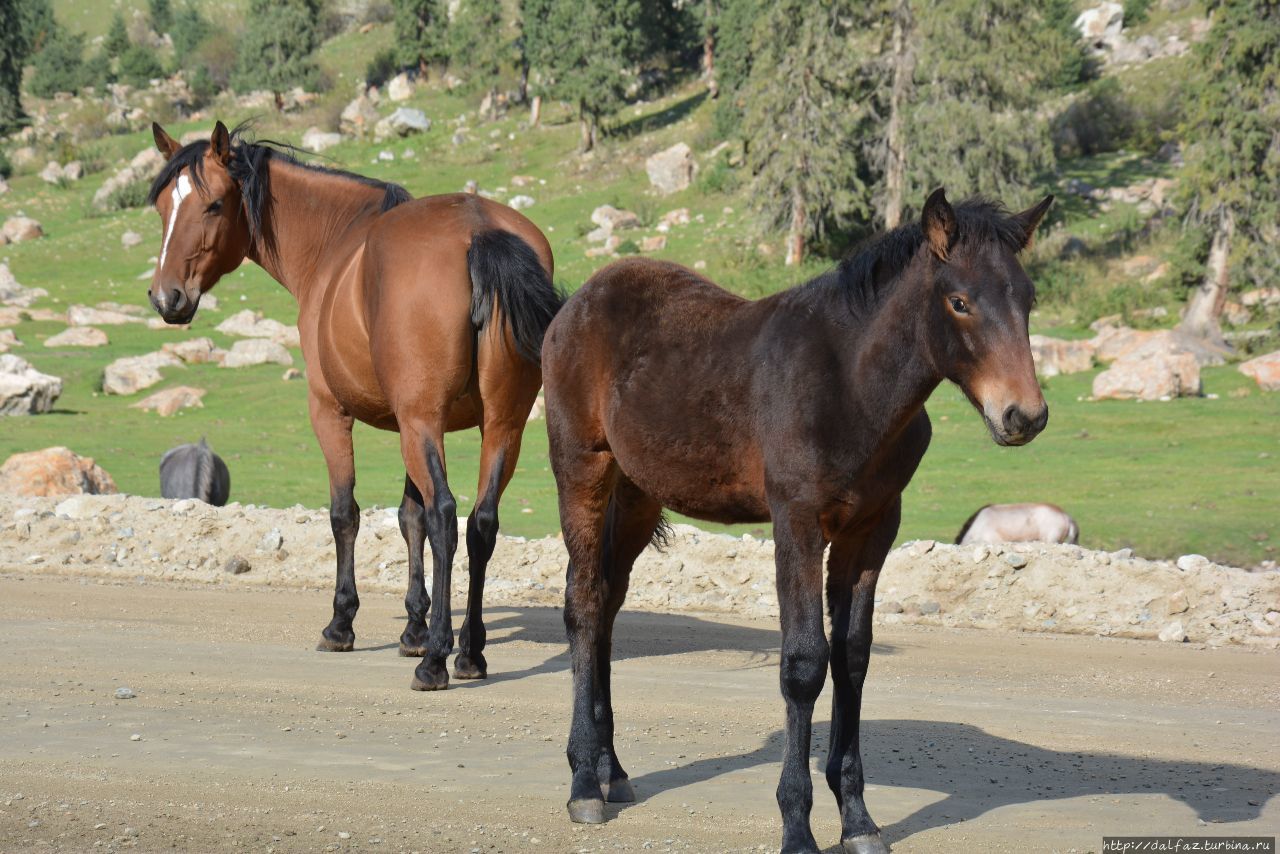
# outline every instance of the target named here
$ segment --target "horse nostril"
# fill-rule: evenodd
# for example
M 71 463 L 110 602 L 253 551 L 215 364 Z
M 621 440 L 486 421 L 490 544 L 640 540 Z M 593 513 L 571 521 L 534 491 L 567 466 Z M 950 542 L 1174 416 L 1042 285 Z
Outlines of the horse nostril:
M 1049 415 L 1049 410 L 1046 404 L 1031 425 L 1034 432 L 1039 433 L 1046 427 Z
M 1027 419 L 1016 405 L 1010 405 L 1003 413 L 1002 421 L 1006 434 L 1011 435 L 1018 435 L 1024 432 L 1029 423 Z

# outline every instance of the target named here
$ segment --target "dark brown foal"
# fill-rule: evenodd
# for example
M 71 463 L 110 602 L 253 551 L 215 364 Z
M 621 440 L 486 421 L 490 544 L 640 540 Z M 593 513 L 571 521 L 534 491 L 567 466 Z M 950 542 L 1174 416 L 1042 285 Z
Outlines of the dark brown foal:
M 780 681 L 786 708 L 786 741 L 777 798 L 783 817 L 783 851 L 817 851 L 808 821 L 813 797 L 808 765 L 812 711 L 829 666 L 834 687 L 832 741 L 825 775 L 841 807 L 843 847 L 861 854 L 888 850 L 863 801 L 864 776 L 859 747 L 861 692 L 869 662 L 875 582 L 899 527 L 901 496 L 931 440 L 924 402 L 944 378 L 958 384 L 982 414 L 998 444 L 1029 443 L 1046 425 L 1048 412 L 1034 373 L 1026 326 L 1034 289 L 1017 260 L 1052 200 L 1015 215 L 981 199 L 951 206 L 940 189 L 926 201 L 921 222 L 882 235 L 833 271 L 805 285 L 756 302 L 745 301 L 678 265 L 642 259 L 619 261 L 598 272 L 564 307 L 547 331 L 543 352 L 549 438 L 569 563 L 565 615 L 573 666 L 573 716 L 567 754 L 573 774 L 568 810 L 573 821 L 602 822 L 605 801 L 630 801 L 635 796 L 614 750 L 610 682 L 611 632 L 635 560 L 659 527 L 662 507 L 718 523 L 773 521 L 782 634 Z M 829 546 L 825 592 L 833 630 L 829 643 L 823 628 L 823 552 Z
M 507 207 L 473 195 L 454 194 L 414 200 L 399 186 L 302 163 L 275 147 L 249 142 L 218 123 L 210 139 L 182 147 L 156 124 L 154 141 L 169 160 L 151 188 L 151 199 L 163 219 L 163 246 L 149 294 L 153 307 L 170 323 L 186 323 L 195 315 L 201 295 L 248 257 L 262 267 L 298 299 L 301 343 L 307 366 L 311 421 L 328 466 L 331 493 L 330 516 L 338 561 L 333 614 L 318 647 L 327 651 L 351 651 L 358 603 L 353 549 L 359 526 L 351 429 L 356 420 L 399 433 L 407 473 L 399 523 L 409 550 L 408 623 L 399 641 L 402 655 L 422 657 L 411 686 L 424 691 L 448 687 L 445 660 L 454 647 L 450 602 L 451 569 L 458 538 L 456 504 L 447 482 L 443 434 L 479 425 L 483 437 L 476 505 L 466 524 L 471 586 L 454 671 L 457 678 L 483 678 L 487 671 L 482 605 L 485 570 L 497 539 L 499 502 L 516 466 L 524 427 L 541 384 L 539 357 L 544 332 L 562 299 L 552 284 L 552 255 L 545 237 L 526 217 Z M 431 544 L 433 563 L 432 595 L 425 590 L 424 541 Z

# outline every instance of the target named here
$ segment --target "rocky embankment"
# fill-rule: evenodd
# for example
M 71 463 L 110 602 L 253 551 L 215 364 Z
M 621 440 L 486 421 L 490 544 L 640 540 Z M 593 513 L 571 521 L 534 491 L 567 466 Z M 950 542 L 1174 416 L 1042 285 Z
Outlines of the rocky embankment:
M 963 547 L 920 541 L 892 551 L 880 581 L 876 618 L 880 622 L 1005 629 L 1258 646 L 1275 650 L 1280 644 L 1280 572 L 1249 572 L 1188 554 L 1176 562 L 1144 560 L 1124 551 L 1109 553 L 1065 545 L 1028 544 Z M 328 588 L 333 578 L 333 548 L 326 511 L 297 507 L 283 510 L 234 505 L 219 509 L 192 500 L 176 501 L 120 495 L 80 495 L 58 498 L 0 497 L 0 572 L 73 575 L 110 579 Z M 777 616 L 772 542 L 748 537 L 736 538 L 679 525 L 665 552 L 646 551 L 634 570 L 628 608 Z M 563 602 L 565 554 L 561 540 L 501 537 L 489 568 L 485 601 L 495 605 L 559 605 Z M 407 560 L 394 509 L 364 511 L 356 548 L 360 590 L 401 592 L 406 584 Z M 460 548 L 453 577 L 455 605 L 464 602 L 468 583 L 465 556 Z

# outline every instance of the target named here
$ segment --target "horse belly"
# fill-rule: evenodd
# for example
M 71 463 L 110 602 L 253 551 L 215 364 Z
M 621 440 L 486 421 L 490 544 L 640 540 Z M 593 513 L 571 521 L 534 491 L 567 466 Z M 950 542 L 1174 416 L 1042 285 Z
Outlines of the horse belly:
M 330 392 L 347 413 L 357 420 L 381 429 L 396 430 L 397 424 L 394 413 L 377 379 L 366 338 L 353 332 L 322 336 L 317 348 L 317 357 L 323 378 Z
M 643 449 L 636 449 L 636 442 L 616 435 L 611 436 L 611 447 L 621 470 L 637 487 L 665 507 L 688 517 L 725 524 L 767 522 L 770 518 L 763 482 L 763 466 L 757 453 L 684 442 L 678 445 L 654 443 Z

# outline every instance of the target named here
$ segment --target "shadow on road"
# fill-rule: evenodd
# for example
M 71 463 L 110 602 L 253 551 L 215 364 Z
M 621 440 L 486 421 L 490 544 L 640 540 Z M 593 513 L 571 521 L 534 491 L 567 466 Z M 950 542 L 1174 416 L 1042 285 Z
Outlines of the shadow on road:
M 778 666 L 780 630 L 734 625 L 689 615 L 628 611 L 624 609 L 616 621 L 613 640 L 613 661 L 711 651 L 734 651 L 748 653 L 749 660 L 744 669 Z M 561 610 L 553 608 L 495 607 L 484 617 L 490 639 L 485 651 L 490 665 L 489 678 L 483 682 L 457 682 L 457 687 L 480 688 L 486 683 L 512 680 L 571 669 Z M 502 668 L 501 644 L 516 641 L 561 646 L 561 651 L 540 664 L 522 670 L 508 671 Z M 892 655 L 895 648 L 886 644 L 873 644 L 873 655 Z M 462 618 L 457 614 L 455 624 Z
M 978 727 L 959 723 L 913 720 L 863 720 L 862 740 L 867 778 L 874 785 L 941 791 L 945 797 L 882 829 L 890 843 L 927 830 L 972 819 L 1004 806 L 1080 797 L 1161 793 L 1190 807 L 1204 823 L 1233 822 L 1257 819 L 1266 801 L 1280 790 L 1280 773 L 1245 765 L 1161 760 L 1099 752 L 1059 752 L 989 734 Z M 640 802 L 660 792 L 710 780 L 724 773 L 780 761 L 784 734 L 777 730 L 757 750 L 737 756 L 702 759 L 632 779 Z M 816 767 L 824 767 L 830 726 L 815 723 Z M 822 777 L 814 777 L 815 797 L 831 796 Z

